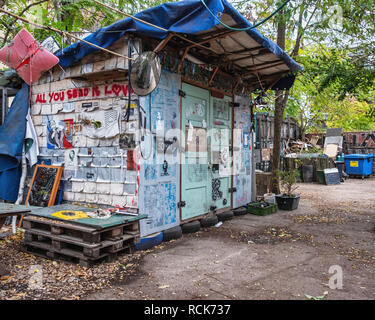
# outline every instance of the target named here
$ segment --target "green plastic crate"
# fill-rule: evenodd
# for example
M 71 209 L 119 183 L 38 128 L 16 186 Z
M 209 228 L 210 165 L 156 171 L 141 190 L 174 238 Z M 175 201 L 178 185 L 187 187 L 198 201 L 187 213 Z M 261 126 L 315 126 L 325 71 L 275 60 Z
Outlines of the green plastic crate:
M 256 202 L 254 203 L 249 203 L 248 206 L 248 213 L 250 213 L 256 215 L 264 216 L 269 214 L 277 212 L 277 204 L 270 204 L 269 206 L 265 207 L 260 207 L 261 202 Z

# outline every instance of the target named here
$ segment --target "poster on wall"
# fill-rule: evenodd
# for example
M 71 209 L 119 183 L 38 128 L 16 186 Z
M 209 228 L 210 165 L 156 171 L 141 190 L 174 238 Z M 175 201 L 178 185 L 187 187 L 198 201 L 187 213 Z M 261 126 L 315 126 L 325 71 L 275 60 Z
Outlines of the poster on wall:
M 149 217 L 140 221 L 140 232 L 141 236 L 145 236 L 171 228 L 180 224 L 179 209 L 177 206 L 179 199 L 179 187 L 180 167 L 178 164 L 179 152 L 178 154 L 179 135 L 180 101 L 179 92 L 181 80 L 179 75 L 163 70 L 160 82 L 157 88 L 149 96 L 140 98 L 140 104 L 145 111 L 148 125 L 145 131 L 145 135 L 141 145 L 141 167 L 140 171 L 139 208 L 140 214 L 145 214 Z
M 68 149 L 72 148 L 73 124 L 73 119 L 68 119 L 57 121 L 50 117 L 47 122 L 47 149 Z
M 233 162 L 234 168 L 233 187 L 237 189 L 233 194 L 233 207 L 237 208 L 251 202 L 251 179 L 252 181 L 251 154 L 252 150 L 251 143 L 251 136 L 250 132 L 251 122 L 250 101 L 250 97 L 240 96 L 235 96 L 235 102 L 239 102 L 240 106 L 234 109 L 234 145 L 238 147 L 234 151 Z

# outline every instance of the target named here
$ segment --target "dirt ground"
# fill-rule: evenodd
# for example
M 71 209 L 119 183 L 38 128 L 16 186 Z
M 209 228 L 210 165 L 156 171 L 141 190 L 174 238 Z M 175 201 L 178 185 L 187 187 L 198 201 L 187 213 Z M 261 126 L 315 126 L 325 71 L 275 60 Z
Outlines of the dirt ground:
M 362 180 L 358 179 L 350 179 L 340 185 L 330 186 L 315 184 L 300 184 L 297 192 L 301 194 L 299 209 L 291 212 L 281 211 L 265 217 L 247 214 L 226 222 L 219 228 L 210 228 L 194 234 L 185 235 L 180 239 L 166 244 L 158 251 L 145 255 L 136 275 L 129 278 L 110 289 L 87 295 L 86 299 L 307 299 L 305 295 L 314 296 L 321 296 L 327 291 L 326 299 L 375 299 L 375 178 Z M 336 271 L 329 274 L 329 268 L 334 265 L 342 267 L 343 281 L 343 289 L 329 289 L 329 279 Z
M 308 299 L 306 295 L 315 297 L 324 295 L 324 299 L 375 299 L 375 178 L 363 179 L 350 179 L 340 185 L 330 186 L 315 184 L 300 184 L 297 193 L 302 194 L 299 208 L 293 212 L 281 211 L 264 217 L 247 214 L 225 222 L 219 227 L 204 229 L 196 233 L 183 235 L 180 239 L 165 243 L 153 249 L 126 256 L 113 263 L 104 263 L 91 269 L 47 260 L 22 253 L 18 250 L 20 234 L 5 241 L 0 239 L 0 262 L 5 262 L 11 271 L 11 276 L 0 278 L 0 299 L 142 299 Z M 29 279 L 28 267 L 34 264 L 40 264 L 44 271 L 43 288 L 38 290 L 28 288 L 27 283 Z M 335 265 L 341 266 L 343 277 L 343 289 L 329 288 L 330 267 Z

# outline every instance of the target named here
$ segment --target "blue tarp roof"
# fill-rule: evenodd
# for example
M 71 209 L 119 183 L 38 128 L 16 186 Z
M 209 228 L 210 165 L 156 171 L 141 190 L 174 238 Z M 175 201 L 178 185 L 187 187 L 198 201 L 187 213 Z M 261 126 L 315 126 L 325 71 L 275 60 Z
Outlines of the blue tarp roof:
M 163 4 L 143 11 L 134 15 L 136 17 L 168 30 L 168 32 L 160 30 L 137 21 L 131 18 L 125 18 L 109 26 L 100 29 L 86 37 L 85 40 L 102 47 L 106 48 L 122 37 L 127 33 L 133 33 L 158 39 L 163 39 L 171 32 L 192 35 L 203 31 L 207 31 L 213 28 L 219 24 L 211 15 L 203 5 L 200 0 L 190 0 Z M 273 42 L 262 35 L 258 30 L 252 29 L 245 32 L 261 46 L 268 49 L 279 58 L 283 60 L 292 72 L 302 71 L 303 67 L 295 62 L 289 55 Z M 77 62 L 85 56 L 98 50 L 94 47 L 82 42 L 76 42 L 57 54 L 60 60 L 60 65 L 64 67 L 68 67 Z M 217 16 L 221 14 L 227 14 L 241 27 L 252 26 L 227 0 L 205 0 L 205 2 L 212 12 Z

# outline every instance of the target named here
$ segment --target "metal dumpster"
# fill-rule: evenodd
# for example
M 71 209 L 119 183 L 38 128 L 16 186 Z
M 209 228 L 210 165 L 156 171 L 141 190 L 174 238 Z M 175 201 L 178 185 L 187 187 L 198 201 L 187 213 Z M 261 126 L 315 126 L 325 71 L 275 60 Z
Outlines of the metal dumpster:
M 372 154 L 350 154 L 344 156 L 345 164 L 345 170 L 347 174 L 354 176 L 360 176 L 363 178 L 372 174 L 372 163 L 374 155 Z

